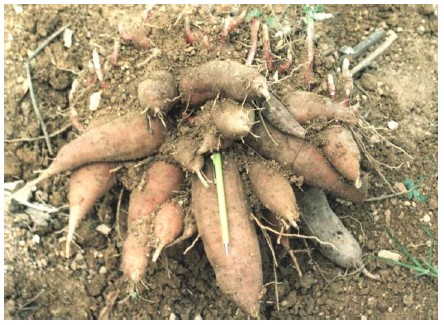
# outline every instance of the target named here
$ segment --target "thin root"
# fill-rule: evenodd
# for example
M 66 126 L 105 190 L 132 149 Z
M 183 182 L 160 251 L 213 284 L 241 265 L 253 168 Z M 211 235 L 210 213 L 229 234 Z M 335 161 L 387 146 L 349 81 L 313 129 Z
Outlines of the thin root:
M 159 118 L 165 128 L 167 128 L 166 124 L 163 118 L 163 114 L 165 114 L 161 111 L 157 111 L 155 115 Z
M 301 238 L 315 240 L 320 244 L 329 246 L 336 250 L 338 250 L 335 245 L 331 243 L 322 241 L 318 238 L 314 236 L 307 236 L 299 234 L 292 234 L 284 233 L 286 234 L 282 234 L 282 236 L 293 238 Z M 264 225 L 251 213 L 251 216 L 258 226 L 278 235 L 281 233 L 271 228 Z
M 39 109 L 35 96 L 33 88 L 32 79 L 29 64 L 30 59 L 27 59 L 29 60 L 25 63 L 25 67 L 29 84 L 29 91 L 33 107 L 41 128 L 45 139 L 49 154 L 52 156 L 53 155 L 53 151 L 52 147 L 47 130 L 46 124 L 44 122 Z
M 399 192 L 391 194 L 382 195 L 382 196 L 365 199 L 365 202 L 381 201 L 387 199 L 403 195 L 408 193 L 411 191 L 402 191 L 404 192 Z
M 381 279 L 380 275 L 377 275 L 373 274 L 364 267 L 362 269 L 362 273 L 367 277 L 370 279 L 377 281 L 381 281 Z
M 199 239 L 200 238 L 200 234 L 199 233 L 193 241 L 192 244 L 188 247 L 187 247 L 183 253 L 183 255 L 186 255 L 190 249 L 191 250 L 193 248 Z
M 115 227 L 118 235 L 122 243 L 124 241 L 120 231 L 120 210 L 122 198 L 124 190 L 123 187 L 120 192 L 117 206 L 116 210 L 116 220 Z
M 24 142 L 31 142 L 45 139 L 45 136 L 38 136 L 40 137 L 30 138 L 23 138 L 9 139 L 5 139 L 4 141 L 5 143 Z M 65 126 L 49 135 L 50 138 L 54 137 L 64 132 L 70 128 L 71 126 L 72 128 L 72 124 L 69 124 Z
M 262 114 L 259 114 L 261 120 L 268 135 L 275 145 L 278 146 L 278 144 L 271 135 L 266 125 L 262 116 Z
M 209 186 L 203 175 L 202 171 L 199 170 L 195 172 L 199 179 L 206 188 L 210 187 Z
M 299 278 L 302 278 L 303 276 L 303 275 L 298 262 L 296 257 L 293 251 L 291 250 L 287 250 L 288 254 L 289 254 L 294 266 L 298 274 Z
M 277 285 L 278 284 L 277 277 L 276 268 L 278 267 L 278 263 L 276 257 L 270 237 L 266 231 L 267 227 L 259 224 L 259 228 L 260 227 L 264 237 L 271 252 L 273 261 L 273 271 L 274 277 L 275 295 L 277 310 L 279 310 L 279 297 Z M 251 216 L 256 220 L 259 220 L 254 216 L 251 212 Z

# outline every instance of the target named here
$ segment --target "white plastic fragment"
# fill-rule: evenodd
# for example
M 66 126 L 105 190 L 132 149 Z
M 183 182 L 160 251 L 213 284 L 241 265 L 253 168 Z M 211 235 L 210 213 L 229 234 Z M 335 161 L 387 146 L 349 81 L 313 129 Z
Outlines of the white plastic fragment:
M 94 65 L 92 61 L 89 61 L 88 64 L 88 71 L 92 74 L 96 73 L 95 72 Z
M 340 49 L 342 50 L 340 50 L 343 54 L 347 55 L 351 55 L 355 54 L 355 53 L 354 49 L 348 46 L 346 46 Z
M 23 186 L 26 183 L 22 180 L 18 180 L 18 181 L 4 183 L 4 190 L 6 190 L 10 192 L 14 192 L 15 191 L 19 188 Z
M 90 103 L 89 107 L 90 111 L 95 111 L 99 107 L 101 99 L 101 91 L 97 92 L 94 92 L 90 97 Z
M 431 218 L 429 214 L 425 214 L 422 219 L 419 220 L 425 223 L 430 223 L 431 219 Z
M 283 38 L 285 36 L 290 34 L 292 30 L 291 28 L 292 27 L 287 24 L 283 26 L 282 25 L 282 30 L 279 31 L 275 33 L 275 38 Z
M 43 212 L 49 213 L 53 213 L 58 212 L 58 208 L 53 207 L 49 205 L 37 202 L 31 202 L 27 200 L 31 197 L 32 192 L 36 188 L 29 188 L 25 191 L 21 191 L 20 194 L 14 192 L 19 189 L 18 185 L 19 185 L 24 181 L 18 181 L 14 183 L 7 183 L 9 187 L 15 189 L 12 191 L 4 191 L 4 193 L 8 199 L 8 206 L 13 201 L 28 207 L 28 208 Z
M 101 82 L 103 82 L 104 78 L 103 77 L 103 73 L 100 62 L 100 58 L 98 53 L 96 49 L 94 49 L 93 52 L 92 58 L 94 69 L 97 75 L 98 80 Z
M 97 226 L 96 231 L 97 231 L 105 235 L 109 235 L 110 231 L 111 233 L 111 229 L 108 225 L 104 224 L 99 224 L 101 225 Z
M 15 4 L 11 5 L 13 6 L 13 10 L 14 10 L 16 14 L 20 14 L 24 11 L 23 10 L 22 6 Z
M 64 32 L 63 38 L 64 42 L 64 46 L 67 48 L 70 48 L 72 45 L 72 41 L 73 31 L 71 29 L 67 28 L 66 28 Z
M 27 208 L 25 211 L 28 215 L 32 221 L 35 226 L 43 228 L 47 228 L 49 224 L 51 217 L 49 213 L 47 212 L 31 208 Z
M 377 134 L 373 134 L 370 138 L 370 143 L 374 144 L 382 142 L 381 141 L 380 135 L 379 137 Z
M 314 13 L 313 15 L 313 19 L 316 21 L 321 21 L 329 19 L 334 17 L 333 14 L 329 13 Z
M 399 125 L 399 123 L 395 121 L 392 120 L 387 123 L 389 129 L 393 131 L 394 130 L 398 129 Z
M 397 253 L 391 251 L 385 250 L 380 250 L 378 253 L 378 257 L 384 258 L 396 261 L 398 261 L 401 259 L 401 255 Z
M 32 239 L 32 241 L 36 244 L 40 244 L 40 236 L 36 234 L 35 234 Z
M 277 69 L 273 75 L 274 82 L 278 82 L 279 81 L 279 77 Z
M 74 102 L 74 93 L 76 92 L 78 84 L 79 83 L 77 79 L 74 79 L 74 81 L 72 83 L 71 89 L 68 97 L 70 106 L 72 106 Z
M 155 5 L 153 4 L 147 4 L 145 5 L 144 16 L 144 21 L 146 22 L 150 16 Z

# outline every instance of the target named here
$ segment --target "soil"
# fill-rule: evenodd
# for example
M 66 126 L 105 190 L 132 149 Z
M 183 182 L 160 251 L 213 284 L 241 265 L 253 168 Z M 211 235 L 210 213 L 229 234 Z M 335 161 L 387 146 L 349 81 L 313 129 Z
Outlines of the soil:
M 416 276 L 415 271 L 374 258 L 380 250 L 402 253 L 389 232 L 416 257 L 427 259 L 431 247 L 433 265 L 438 263 L 438 244 L 422 231 L 426 226 L 437 240 L 438 230 L 438 42 L 437 5 L 361 5 L 329 6 L 323 8 L 335 18 L 315 23 L 315 42 L 314 83 L 309 90 L 328 97 L 325 80 L 328 73 L 335 74 L 341 47 L 354 45 L 377 28 L 396 31 L 398 38 L 387 51 L 355 77 L 351 103 L 370 127 L 358 129 L 367 151 L 360 168 L 369 174 L 371 198 L 404 190 L 403 181 L 412 179 L 418 191 L 427 197 L 424 203 L 420 196 L 410 200 L 405 194 L 357 205 L 330 198 L 331 206 L 360 244 L 371 272 L 381 276 L 381 282 L 371 280 L 358 272 L 344 270 L 321 255 L 311 243 L 295 239 L 291 244 L 301 267 L 302 277 L 298 276 L 290 258 L 280 246 L 275 247 L 278 264 L 274 274 L 272 255 L 259 229 L 266 291 L 261 308 L 260 319 L 438 319 L 438 280 L 430 276 Z M 73 80 L 79 80 L 74 100 L 80 123 L 87 126 L 92 119 L 116 117 L 130 110 L 143 111 L 137 99 L 137 86 L 150 72 L 160 68 L 168 70 L 177 78 L 181 69 L 218 58 L 244 62 L 250 45 L 250 23 L 244 22 L 229 35 L 224 44 L 218 38 L 223 20 L 229 13 L 236 15 L 243 7 L 222 5 L 211 8 L 207 6 L 157 5 L 143 25 L 144 6 L 68 5 L 6 5 L 4 9 L 5 58 L 4 119 L 5 124 L 4 181 L 9 182 L 35 179 L 34 171 L 47 167 L 53 158 L 49 154 L 32 106 L 24 63 L 29 54 L 54 32 L 69 22 L 73 34 L 71 47 L 65 47 L 62 35 L 57 37 L 30 63 L 32 83 L 40 110 L 49 132 L 54 153 L 81 132 L 71 126 L 69 98 Z M 126 235 L 126 214 L 130 189 L 139 181 L 146 163 L 133 162 L 120 165 L 120 183 L 98 202 L 77 231 L 76 248 L 71 259 L 64 258 L 67 218 L 67 186 L 70 174 L 59 175 L 40 184 L 33 198 L 64 209 L 50 216 L 20 209 L 10 213 L 5 203 L 4 234 L 4 319 L 243 319 L 249 318 L 220 292 L 200 240 L 184 254 L 184 250 L 192 244 L 194 237 L 166 250 L 157 263 L 152 263 L 145 278 L 147 288 L 137 293 L 128 291 L 120 266 L 123 239 Z M 277 78 L 286 78 L 276 83 L 273 74 L 268 75 L 271 90 L 279 97 L 293 90 L 307 90 L 303 69 L 294 69 L 306 61 L 305 28 L 301 20 L 304 10 L 299 6 L 290 6 L 283 17 L 293 28 L 291 35 L 295 61 L 287 72 Z M 124 23 L 125 31 L 142 39 L 147 35 L 149 46 L 121 43 L 117 65 L 112 66 L 108 57 L 112 54 L 120 23 Z M 193 31 L 208 35 L 210 47 L 185 44 L 183 15 L 188 13 Z M 99 52 L 105 77 L 104 83 L 98 82 L 88 68 L 94 48 Z M 281 16 L 285 5 L 259 6 L 263 17 Z M 285 60 L 286 50 L 280 48 L 272 30 L 271 46 L 279 64 Z M 89 111 L 90 94 L 100 91 L 101 97 L 99 109 Z M 180 105 L 167 119 L 182 118 Z M 214 8 L 215 24 L 210 23 L 208 12 Z M 110 229 L 109 235 L 96 230 L 98 225 Z M 256 58 L 260 58 L 262 49 L 260 33 Z M 388 121 L 398 122 L 398 128 L 389 130 Z M 316 123 L 309 127 L 309 134 L 319 129 Z M 338 81 L 338 97 L 344 96 Z M 409 262 L 404 254 L 401 261 Z

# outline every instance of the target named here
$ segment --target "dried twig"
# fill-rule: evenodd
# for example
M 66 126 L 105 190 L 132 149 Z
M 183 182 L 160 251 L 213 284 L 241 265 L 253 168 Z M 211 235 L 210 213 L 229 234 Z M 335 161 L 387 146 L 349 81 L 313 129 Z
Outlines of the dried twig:
M 31 138 L 23 138 L 9 139 L 5 139 L 4 141 L 5 143 L 24 142 L 31 142 L 45 139 L 45 136 L 37 136 L 39 137 Z M 49 135 L 47 136 L 50 138 L 54 137 L 64 132 L 72 126 L 73 125 L 69 124 L 65 126 Z
M 341 65 L 342 63 L 344 58 L 348 56 L 353 61 L 364 53 L 372 46 L 378 42 L 385 36 L 385 32 L 382 28 L 378 28 L 371 34 L 363 40 L 353 47 L 353 53 L 349 55 L 342 55 L 339 61 Z
M 369 65 L 374 59 L 380 55 L 387 49 L 391 46 L 391 45 L 397 38 L 398 37 L 396 33 L 392 31 L 390 32 L 389 30 L 388 37 L 379 47 L 378 47 L 364 59 L 356 66 L 351 70 L 351 75 L 353 76 Z
M 34 58 L 54 39 L 63 32 L 65 32 L 63 31 L 71 25 L 70 23 L 69 23 L 58 30 L 48 37 L 36 50 L 28 57 L 27 61 L 28 63 Z
M 38 107 L 34 92 L 33 87 L 30 69 L 29 65 L 31 60 L 35 58 L 51 41 L 63 32 L 66 28 L 70 26 L 70 24 L 67 24 L 47 38 L 34 52 L 30 55 L 25 63 L 25 67 L 29 84 L 29 90 L 32 103 L 35 112 L 43 133 L 47 146 L 49 154 L 53 156 L 53 152 L 51 142 L 50 142 L 46 126 L 40 113 L 39 107 Z
M 25 309 L 23 308 L 29 305 L 39 298 L 45 291 L 45 289 L 43 289 L 40 291 L 32 298 L 24 304 L 18 308 L 18 311 Z
M 46 126 L 40 113 L 39 107 L 38 107 L 33 89 L 32 80 L 29 65 L 29 61 L 25 62 L 25 67 L 29 84 L 29 90 L 32 103 L 34 110 L 44 135 L 44 139 L 45 139 L 49 154 L 53 156 L 53 151 L 52 147 L 47 130 Z
M 400 192 L 389 194 L 382 195 L 378 197 L 374 197 L 365 199 L 365 202 L 369 202 L 380 201 L 391 198 L 407 194 L 411 191 L 403 191 L 401 192 Z

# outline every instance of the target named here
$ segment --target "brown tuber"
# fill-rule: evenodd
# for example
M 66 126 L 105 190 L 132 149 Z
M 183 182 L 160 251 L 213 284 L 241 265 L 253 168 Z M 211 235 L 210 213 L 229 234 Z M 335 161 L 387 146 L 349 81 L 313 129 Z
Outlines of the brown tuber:
M 230 239 L 229 254 L 226 253 L 222 240 L 219 218 L 218 202 L 215 183 L 206 188 L 194 177 L 192 181 L 192 211 L 197 223 L 198 231 L 202 239 L 207 257 L 215 272 L 218 285 L 223 292 L 244 311 L 250 316 L 257 317 L 260 309 L 260 301 L 264 292 L 261 257 L 258 240 L 254 226 L 250 218 L 250 208 L 247 197 L 237 165 L 232 158 L 225 157 L 223 165 L 224 182 Z M 213 179 L 213 167 L 210 163 L 206 163 L 204 171 L 209 179 Z
M 154 223 L 154 232 L 155 244 L 154 244 L 156 248 L 153 254 L 152 261 L 156 262 L 163 248 L 170 244 L 182 234 L 184 227 L 184 220 L 183 211 L 182 207 L 178 204 L 173 202 L 169 202 L 164 204 L 157 213 Z
M 60 173 L 74 170 L 84 165 L 95 162 L 107 162 L 132 160 L 145 157 L 157 153 L 160 146 L 165 140 L 167 130 L 158 119 L 152 119 L 149 126 L 147 117 L 139 113 L 132 113 L 114 120 L 110 122 L 88 130 L 72 141 L 62 147 L 51 165 L 40 173 L 39 177 L 29 182 L 22 188 L 13 194 L 12 198 L 27 205 L 27 199 L 30 189 L 42 181 Z
M 176 82 L 174 77 L 170 72 L 161 70 L 157 71 L 151 72 L 149 77 L 141 82 L 138 86 L 138 97 L 140 102 L 144 109 L 147 109 L 151 116 L 160 112 L 165 113 L 169 112 L 175 105 L 178 101 L 178 94 Z
M 260 154 L 266 158 L 275 160 L 285 167 L 289 167 L 295 174 L 304 178 L 304 183 L 319 188 L 327 190 L 335 196 L 339 198 L 359 203 L 365 199 L 367 189 L 365 185 L 359 190 L 346 182 L 342 178 L 331 166 L 319 148 L 304 140 L 283 133 L 275 129 L 265 121 L 265 124 L 256 124 L 253 129 L 253 133 L 259 138 L 249 136 L 245 139 L 249 145 Z
M 359 188 L 362 184 L 360 177 L 360 162 L 361 156 L 359 148 L 353 137 L 352 133 L 344 127 L 339 125 L 334 125 L 323 130 L 318 134 L 320 137 L 323 151 L 326 157 L 339 172 L 343 176 L 355 184 L 355 187 Z
M 228 100 L 222 100 L 216 108 L 212 112 L 212 119 L 217 129 L 225 139 L 241 139 L 249 134 L 254 123 L 254 112 L 251 107 L 247 106 L 243 107 L 239 104 Z
M 183 180 L 183 172 L 174 165 L 159 161 L 152 164 L 148 169 L 146 179 L 146 183 L 142 189 L 137 188 L 132 191 L 130 198 L 128 217 L 128 235 L 124 243 L 122 259 L 122 270 L 126 278 L 130 279 L 134 282 L 138 282 L 145 274 L 152 248 L 148 246 L 154 231 L 153 221 L 154 217 L 153 212 L 164 203 L 171 198 L 175 191 L 179 190 Z
M 321 118 L 329 120 L 338 120 L 353 124 L 357 124 L 357 118 L 350 109 L 346 108 L 339 104 L 334 102 L 328 98 L 310 92 L 302 91 L 295 91 L 282 97 L 282 102 L 297 121 L 302 124 L 306 123 L 315 119 Z
M 296 228 L 298 228 L 296 221 L 299 221 L 299 209 L 297 205 L 293 190 L 288 180 L 278 171 L 273 168 L 269 168 L 262 162 L 248 164 L 248 173 L 251 184 L 254 191 L 263 205 L 279 217 Z
M 66 243 L 66 257 L 70 257 L 70 249 L 75 230 L 80 224 L 94 204 L 98 199 L 108 192 L 115 183 L 115 177 L 113 173 L 111 173 L 112 165 L 113 164 L 105 162 L 103 163 L 94 163 L 80 168 L 73 172 L 70 179 L 69 194 L 68 193 L 69 207 L 69 222 Z
M 268 89 L 266 78 L 258 73 L 256 69 L 231 60 L 223 61 L 216 60 L 208 62 L 196 67 L 186 68 L 180 72 L 179 90 L 184 104 L 193 107 L 201 105 L 208 101 L 216 98 L 219 94 L 223 98 L 229 98 L 242 103 L 244 100 L 248 101 L 260 98 L 268 99 L 270 96 Z
M 286 107 L 273 95 L 271 95 L 269 100 L 264 103 L 264 107 L 261 111 L 261 113 L 267 120 L 271 124 L 276 128 L 284 133 L 296 136 L 296 137 L 305 138 L 305 130 L 299 123 L 290 113 Z

